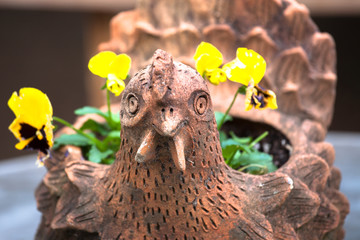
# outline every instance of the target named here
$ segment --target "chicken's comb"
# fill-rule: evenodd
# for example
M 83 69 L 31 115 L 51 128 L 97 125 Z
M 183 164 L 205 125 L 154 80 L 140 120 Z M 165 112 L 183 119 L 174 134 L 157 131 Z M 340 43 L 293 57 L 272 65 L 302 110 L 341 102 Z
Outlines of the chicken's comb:
M 162 99 L 167 91 L 167 90 L 173 79 L 174 65 L 172 56 L 167 53 L 166 51 L 159 49 L 157 50 L 156 50 L 152 58 L 152 72 L 151 85 L 153 90 L 155 94 L 158 99 Z

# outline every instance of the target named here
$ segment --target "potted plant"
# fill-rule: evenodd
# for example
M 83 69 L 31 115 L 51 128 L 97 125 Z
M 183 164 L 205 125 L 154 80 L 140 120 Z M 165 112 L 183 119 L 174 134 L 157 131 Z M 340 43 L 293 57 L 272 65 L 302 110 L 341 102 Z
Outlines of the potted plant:
M 149 237 L 170 239 L 180 237 L 240 239 L 307 238 L 315 232 L 318 237 L 338 237 L 341 232 L 341 213 L 323 192 L 338 193 L 331 198 L 347 202 L 327 181 L 333 181 L 329 175 L 328 163 L 321 157 L 331 157 L 331 147 L 325 144 L 319 145 L 322 151 L 316 155 L 308 149 L 306 153 L 298 151 L 298 145 L 293 146 L 296 153 L 278 170 L 264 175 L 256 176 L 229 169 L 224 160 L 230 165 L 234 159 L 241 170 L 258 173 L 259 166 L 251 158 L 258 159 L 262 155 L 245 144 L 248 140 L 232 135 L 232 139 L 220 140 L 210 97 L 206 84 L 201 76 L 188 66 L 173 61 L 171 56 L 159 49 L 153 56 L 153 63 L 133 77 L 123 92 L 119 116 L 122 124 L 120 149 L 113 165 L 105 165 L 83 160 L 86 150 L 90 159 L 108 159 L 110 147 L 103 150 L 97 144 L 109 144 L 108 138 L 115 139 L 110 131 L 101 143 L 95 138 L 94 133 L 103 131 L 105 126 L 110 127 L 108 116 L 103 111 L 83 107 L 80 112 L 95 113 L 107 120 L 104 124 L 87 119 L 79 129 L 58 118 L 54 119 L 72 128 L 77 133 L 59 136 L 57 144 L 69 144 L 81 146 L 83 151 L 66 146 L 61 150 L 47 151 L 52 144 L 49 138 L 51 127 L 51 106 L 46 95 L 37 90 L 27 88 L 21 90 L 18 97 L 15 92 L 8 102 L 17 117 L 10 127 L 15 136 L 20 135 L 19 145 L 40 150 L 39 158 L 49 170 L 36 193 L 39 210 L 43 212 L 43 217 L 36 239 L 59 238 L 108 239 Z M 231 69 L 227 76 L 234 76 L 240 61 L 246 64 L 238 78 L 250 79 L 245 91 L 249 98 L 248 104 L 255 107 L 276 106 L 274 95 L 267 90 L 257 91 L 252 84 L 259 70 L 256 66 L 264 60 L 253 51 L 245 50 L 256 59 L 255 63 L 247 58 L 238 58 L 221 69 L 225 71 Z M 213 66 L 207 61 L 213 57 L 208 50 L 217 52 L 212 45 L 203 42 L 195 55 L 200 70 L 203 61 L 212 68 L 205 68 L 205 75 L 215 73 Z M 101 65 L 112 65 L 114 61 L 100 56 L 111 54 L 113 59 L 117 56 L 106 51 L 92 58 L 89 65 L 90 70 L 94 59 L 100 58 L 100 69 L 109 69 Z M 35 117 L 26 118 L 33 113 L 27 110 L 34 98 L 44 111 Z M 45 119 L 30 137 L 23 131 L 34 125 L 33 119 Z M 84 132 L 90 121 L 93 126 L 92 133 Z M 217 122 L 220 126 L 226 118 L 225 113 Z M 107 85 L 111 85 L 111 77 L 107 74 Z M 308 231 L 320 221 L 315 231 Z M 260 169 L 272 169 L 260 165 Z M 287 121 L 284 129 L 289 126 Z M 90 150 L 86 147 L 90 143 Z
M 200 1 L 198 11 L 193 8 L 194 1 L 185 1 L 184 6 L 177 14 L 183 18 L 194 17 L 194 26 L 172 24 L 177 23 L 169 12 L 175 5 L 149 1 L 142 1 L 137 10 L 119 15 L 113 22 L 113 28 L 119 28 L 127 18 L 127 31 L 121 30 L 109 44 L 103 44 L 102 48 L 115 48 L 129 54 L 136 69 L 148 62 L 151 49 L 158 44 L 172 48 L 177 59 L 193 64 L 189 55 L 195 43 L 205 37 L 223 52 L 225 62 L 232 62 L 235 43 L 252 48 L 263 55 L 268 64 L 268 71 L 262 83 L 275 92 L 280 106 L 279 110 L 243 111 L 247 107 L 275 106 L 270 93 L 262 90 L 256 82 L 246 81 L 247 88 L 240 89 L 231 82 L 221 83 L 222 88 L 210 87 L 210 95 L 201 77 L 188 67 L 175 61 L 166 52 L 156 52 L 149 65 L 134 76 L 122 95 L 119 117 L 90 108 L 79 110 L 77 114 L 94 113 L 104 119 L 105 125 L 111 128 L 109 119 L 122 121 L 120 149 L 116 162 L 110 166 L 82 160 L 84 150 L 68 146 L 53 152 L 45 162 L 48 172 L 36 193 L 39 207 L 44 215 L 37 235 L 37 239 L 127 239 L 131 238 L 184 239 L 343 239 L 342 225 L 349 208 L 347 200 L 339 191 L 340 172 L 332 166 L 335 157 L 333 147 L 324 141 L 332 109 L 336 76 L 334 72 L 334 48 L 332 39 L 327 34 L 320 34 L 309 18 L 307 9 L 293 1 L 267 1 L 267 8 L 263 7 L 262 1 L 237 1 L 208 6 Z M 257 148 L 272 155 L 278 170 L 262 175 L 252 175 L 232 170 L 223 162 L 212 105 L 223 112 L 230 112 L 234 120 L 225 122 L 223 129 L 233 141 L 253 146 L 258 140 L 238 139 L 239 136 L 250 136 L 254 139 L 267 131 L 268 135 Z M 25 136 L 20 144 L 41 150 L 40 161 L 47 153 L 39 142 L 47 144 L 46 149 L 53 144 L 48 140 L 50 127 L 42 120 L 31 133 L 30 138 Z M 110 70 L 116 55 L 112 55 L 100 75 L 108 78 L 106 86 L 109 91 L 122 89 L 127 72 L 119 74 Z M 214 56 L 200 51 L 195 57 L 198 71 L 211 81 L 223 79 L 222 69 L 228 76 L 226 65 L 216 64 L 200 72 L 201 55 Z M 154 8 L 158 10 L 165 6 L 169 22 L 153 21 L 158 15 L 150 14 Z M 51 107 L 44 96 L 32 90 L 30 95 L 41 96 L 45 115 L 49 117 Z M 237 150 L 229 146 L 227 158 L 233 160 Z M 222 126 L 227 118 L 225 114 L 217 116 Z M 245 96 L 234 98 L 241 91 L 248 92 Z M 306 91 L 307 84 L 312 84 L 314 91 Z M 119 138 L 110 137 L 107 143 L 116 142 Z M 193 10 L 195 15 L 181 14 Z M 253 171 L 255 166 L 249 166 L 246 170 Z M 236 106 L 227 111 L 232 102 Z M 96 159 L 104 159 L 99 152 Z M 232 3 L 234 11 L 228 10 Z M 153 45 L 151 39 L 158 39 Z

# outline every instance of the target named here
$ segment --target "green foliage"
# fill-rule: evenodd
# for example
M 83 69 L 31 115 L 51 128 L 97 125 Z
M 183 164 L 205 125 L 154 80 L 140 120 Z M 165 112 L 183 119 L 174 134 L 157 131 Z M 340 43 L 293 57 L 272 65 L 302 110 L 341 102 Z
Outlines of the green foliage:
M 226 115 L 226 117 L 224 113 L 215 111 L 215 118 L 218 125 L 222 120 L 224 117 L 223 124 L 229 121 L 232 121 L 233 120 L 231 116 L 230 115 Z
M 92 143 L 91 142 L 88 138 L 87 138 L 82 135 L 75 133 L 77 134 L 62 134 L 60 137 L 56 138 L 53 147 L 53 149 L 56 149 L 63 145 L 70 145 L 82 147 L 82 146 L 86 146 Z
M 80 116 L 88 114 L 96 114 L 105 118 L 107 118 L 106 114 L 99 109 L 94 107 L 88 106 L 84 106 L 84 107 L 77 109 L 74 111 L 75 114 Z
M 57 138 L 55 140 L 53 148 L 56 149 L 64 145 L 73 145 L 81 148 L 84 158 L 96 163 L 111 164 L 115 159 L 115 155 L 119 148 L 121 139 L 120 138 L 120 133 L 121 127 L 119 113 L 113 113 L 110 111 L 106 113 L 102 112 L 100 109 L 86 106 L 82 108 L 75 110 L 75 114 L 81 116 L 88 114 L 95 114 L 103 118 L 102 122 L 90 118 L 84 122 L 80 128 L 76 129 L 69 123 L 63 120 L 56 118 L 56 120 L 73 129 L 77 133 L 73 134 L 64 134 Z
M 81 127 L 80 130 L 83 131 L 88 130 L 95 133 L 99 133 L 100 135 L 105 136 L 108 134 L 109 130 L 105 124 L 98 123 L 98 122 L 92 119 L 88 119 Z
M 96 163 L 111 164 L 115 159 L 115 155 L 119 148 L 121 140 L 120 133 L 121 128 L 119 114 L 112 113 L 109 115 L 96 108 L 90 107 L 85 107 L 75 110 L 76 115 L 96 114 L 102 117 L 104 121 L 97 121 L 93 119 L 86 120 L 79 129 L 75 129 L 72 125 L 63 120 L 56 120 L 73 129 L 77 133 L 71 134 L 64 134 L 55 139 L 53 148 L 56 149 L 64 145 L 73 145 L 81 148 L 84 158 Z M 253 147 L 267 136 L 267 132 L 253 140 L 251 137 L 238 137 L 232 131 L 228 134 L 220 130 L 219 134 L 223 157 L 228 165 L 234 169 L 253 174 L 263 174 L 275 171 L 277 169 L 272 160 L 272 156 L 266 153 L 260 152 Z M 221 121 L 225 122 L 232 121 L 232 117 L 219 112 L 215 112 L 215 117 L 217 122 Z
M 89 161 L 97 163 L 111 163 L 114 161 L 114 157 L 111 155 L 114 155 L 114 152 L 110 149 L 104 150 L 106 151 L 101 151 L 94 145 L 92 145 L 88 153 L 88 157 Z
M 255 149 L 255 145 L 267 136 L 269 132 L 266 132 L 260 136 L 255 139 L 248 137 L 241 138 L 237 136 L 232 132 L 229 133 L 229 137 L 224 131 L 219 131 L 220 142 L 222 149 L 222 153 L 226 163 L 234 169 L 245 172 L 258 175 L 267 173 L 275 171 L 277 169 L 272 160 L 273 160 L 272 156 L 266 153 L 261 152 Z M 225 117 L 223 113 L 216 112 L 215 115 L 217 122 Z M 230 116 L 226 116 L 224 122 L 232 120 Z

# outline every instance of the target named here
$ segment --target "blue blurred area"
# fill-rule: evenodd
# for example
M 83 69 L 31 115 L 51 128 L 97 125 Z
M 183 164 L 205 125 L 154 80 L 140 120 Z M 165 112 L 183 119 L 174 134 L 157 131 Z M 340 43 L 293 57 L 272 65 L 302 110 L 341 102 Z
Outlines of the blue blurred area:
M 42 215 L 37 211 L 34 193 L 37 186 L 41 181 L 46 172 L 45 168 L 39 168 L 35 165 L 36 155 L 32 154 L 0 162 L 0 234 L 1 232 L 0 238 L 5 240 L 24 240 L 33 239 Z

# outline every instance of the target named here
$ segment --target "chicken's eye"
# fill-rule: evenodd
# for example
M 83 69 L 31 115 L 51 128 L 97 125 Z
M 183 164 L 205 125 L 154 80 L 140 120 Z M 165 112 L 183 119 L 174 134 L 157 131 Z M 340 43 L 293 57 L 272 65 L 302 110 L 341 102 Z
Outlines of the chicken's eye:
M 194 105 L 195 112 L 200 115 L 203 115 L 206 111 L 208 107 L 208 99 L 207 95 L 203 94 L 201 95 L 200 95 L 195 98 Z
M 128 104 L 127 102 L 127 110 L 129 113 L 133 115 L 137 113 L 139 108 L 138 100 L 136 96 L 132 94 L 128 94 L 130 95 L 127 97 Z

